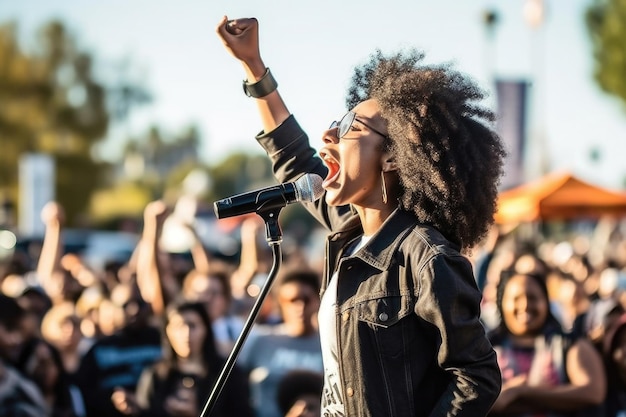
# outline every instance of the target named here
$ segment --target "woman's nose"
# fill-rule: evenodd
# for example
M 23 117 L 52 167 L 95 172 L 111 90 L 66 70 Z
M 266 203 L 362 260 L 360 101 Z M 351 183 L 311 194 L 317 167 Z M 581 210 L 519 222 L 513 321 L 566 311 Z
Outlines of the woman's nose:
M 324 132 L 322 139 L 325 144 L 328 143 L 336 143 L 339 141 L 338 134 L 338 127 L 332 127 L 332 126 Z
M 525 311 L 528 309 L 529 303 L 527 298 L 526 297 L 522 297 L 517 300 L 516 301 L 516 307 L 518 310 Z

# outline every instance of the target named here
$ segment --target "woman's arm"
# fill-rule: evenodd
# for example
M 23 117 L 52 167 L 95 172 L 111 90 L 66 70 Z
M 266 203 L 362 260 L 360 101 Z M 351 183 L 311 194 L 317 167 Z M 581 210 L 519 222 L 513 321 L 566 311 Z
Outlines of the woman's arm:
M 275 177 L 281 182 L 294 181 L 303 174 L 314 173 L 323 178 L 327 175 L 327 169 L 309 143 L 308 138 L 289 111 L 277 89 L 263 97 L 255 99 L 263 126 L 263 132 L 256 137 L 272 161 Z M 230 54 L 241 62 L 246 73 L 248 81 L 258 81 L 265 75 L 266 69 L 259 50 L 258 31 L 258 21 L 254 18 L 229 20 L 225 16 L 218 25 L 216 31 Z M 323 196 L 312 204 L 304 204 L 323 226 L 331 230 L 335 230 L 352 217 L 357 216 L 350 213 L 350 206 L 332 207 L 326 206 Z
M 65 216 L 62 206 L 53 201 L 48 203 L 42 208 L 41 217 L 45 227 L 43 243 L 37 265 L 37 275 L 39 282 L 42 286 L 55 302 L 61 299 L 62 297 L 58 290 L 59 286 L 53 282 L 55 272 L 62 271 L 61 258 L 63 250 L 63 244 L 61 234 Z
M 531 405 L 531 409 L 537 410 L 570 411 L 580 410 L 586 407 L 600 404 L 604 400 L 606 393 L 606 380 L 602 360 L 598 353 L 587 339 L 580 338 L 567 351 L 565 366 L 569 382 L 552 387 L 542 386 L 527 386 L 521 394 L 519 400 Z
M 439 399 L 435 408 L 443 415 L 470 416 L 485 416 L 500 393 L 501 385 L 501 376 L 495 352 L 487 338 L 479 317 L 481 295 L 476 286 L 472 271 L 472 267 L 468 260 L 460 254 L 449 251 L 449 254 L 437 253 L 425 265 L 421 264 L 417 255 L 413 265 L 415 290 L 418 295 L 414 313 L 437 328 L 441 339 L 437 355 L 438 366 L 450 374 L 450 382 L 446 390 Z
M 142 235 L 139 243 L 140 247 L 137 256 L 137 284 L 144 300 L 151 304 L 154 314 L 158 316 L 162 314 L 167 303 L 169 301 L 167 295 L 164 291 L 164 280 L 173 280 L 173 278 L 168 278 L 161 264 L 159 257 L 159 242 L 164 222 L 169 213 L 167 207 L 164 202 L 158 200 L 148 203 L 144 210 L 144 223 Z
M 261 57 L 258 38 L 258 21 L 254 18 L 246 18 L 230 20 L 225 15 L 218 25 L 216 31 L 230 54 L 241 62 L 247 77 L 247 81 L 251 83 L 258 81 L 265 75 L 267 69 Z M 265 133 L 272 131 L 291 115 L 278 92 L 278 89 L 263 97 L 255 98 Z
M 234 298 L 238 299 L 242 299 L 248 296 L 246 289 L 250 283 L 255 274 L 259 272 L 259 249 L 257 243 L 257 236 L 259 232 L 263 227 L 262 221 L 256 217 L 245 218 L 241 225 L 241 248 L 240 261 L 238 266 L 231 276 L 231 291 Z
M 518 377 L 503 386 L 502 394 L 494 406 L 494 411 L 500 413 L 561 411 L 559 412 L 578 411 L 588 407 L 601 404 L 606 394 L 606 383 L 605 374 L 601 357 L 587 339 L 581 337 L 566 351 L 565 366 L 569 381 L 555 386 L 539 385 L 530 385 L 525 377 Z M 517 380 L 521 383 L 513 383 Z

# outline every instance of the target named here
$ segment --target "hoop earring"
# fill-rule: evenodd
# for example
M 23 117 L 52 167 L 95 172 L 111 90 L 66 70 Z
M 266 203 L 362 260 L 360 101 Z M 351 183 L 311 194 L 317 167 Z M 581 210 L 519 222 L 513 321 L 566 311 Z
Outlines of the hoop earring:
M 382 195 L 382 200 L 384 204 L 387 204 L 388 199 L 387 196 L 386 184 L 383 170 L 381 170 L 381 175 Z

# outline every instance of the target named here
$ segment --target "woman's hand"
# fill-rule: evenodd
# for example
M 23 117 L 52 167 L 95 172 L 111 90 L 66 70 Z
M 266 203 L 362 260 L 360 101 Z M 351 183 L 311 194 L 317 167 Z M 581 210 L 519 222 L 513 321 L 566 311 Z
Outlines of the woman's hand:
M 42 221 L 46 226 L 53 225 L 62 225 L 65 220 L 65 214 L 62 206 L 58 203 L 54 201 L 50 201 L 43 206 L 41 213 L 41 217 Z
M 137 404 L 134 394 L 122 388 L 116 388 L 112 394 L 111 399 L 116 409 L 123 414 L 131 416 L 138 415 L 140 410 L 139 406 Z
M 162 227 L 167 217 L 170 215 L 171 211 L 165 203 L 161 200 L 154 200 L 156 201 L 149 202 L 144 209 L 144 223 L 153 226 Z
M 497 399 L 492 408 L 492 411 L 497 412 L 505 412 L 509 406 L 518 399 L 518 398 L 527 385 L 527 375 L 523 374 L 514 377 L 503 383 L 500 395 Z
M 186 388 L 180 388 L 175 394 L 167 397 L 164 406 L 166 410 L 170 415 L 178 417 L 196 417 L 199 413 L 197 402 L 196 394 L 194 389 Z
M 216 31 L 228 52 L 234 57 L 242 62 L 251 72 L 257 78 L 262 77 L 265 72 L 265 68 L 260 55 L 258 33 L 258 22 L 256 18 L 243 18 L 231 20 L 224 16 L 218 25 Z

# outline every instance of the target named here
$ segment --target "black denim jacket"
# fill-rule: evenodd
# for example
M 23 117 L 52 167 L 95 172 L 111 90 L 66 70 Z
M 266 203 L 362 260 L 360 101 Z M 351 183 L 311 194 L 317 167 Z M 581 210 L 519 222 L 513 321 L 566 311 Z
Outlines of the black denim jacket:
M 331 232 L 327 240 L 323 293 L 333 272 L 338 271 L 337 339 L 340 352 L 339 365 L 347 416 L 372 416 L 465 416 L 478 417 L 486 415 L 501 390 L 501 378 L 494 351 L 479 320 L 481 294 L 477 288 L 470 263 L 459 251 L 458 247 L 447 240 L 435 229 L 419 223 L 411 213 L 397 209 L 363 248 L 353 256 L 342 257 L 343 250 L 362 233 L 360 220 L 350 207 L 329 207 L 322 198 L 315 202 L 306 204 L 310 212 Z M 259 134 L 257 139 L 271 158 L 276 178 L 282 182 L 294 180 L 304 173 L 316 173 L 325 177 L 326 168 L 310 146 L 307 137 L 292 116 L 273 131 Z

